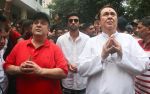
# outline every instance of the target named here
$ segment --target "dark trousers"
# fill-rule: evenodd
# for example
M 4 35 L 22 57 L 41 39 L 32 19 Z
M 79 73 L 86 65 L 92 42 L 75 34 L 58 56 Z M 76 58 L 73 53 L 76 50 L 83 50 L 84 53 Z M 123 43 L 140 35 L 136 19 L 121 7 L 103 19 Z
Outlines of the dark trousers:
M 86 89 L 79 90 L 75 90 L 63 88 L 63 94 L 85 94 L 86 90 Z

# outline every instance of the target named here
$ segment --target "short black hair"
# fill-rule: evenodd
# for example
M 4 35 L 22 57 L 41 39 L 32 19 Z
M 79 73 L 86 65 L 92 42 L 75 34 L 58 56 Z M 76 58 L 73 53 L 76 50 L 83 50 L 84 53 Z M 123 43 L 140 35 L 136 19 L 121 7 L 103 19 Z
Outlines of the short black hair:
M 38 13 L 34 14 L 32 18 L 33 22 L 36 20 L 41 19 L 43 19 L 47 21 L 50 26 L 50 22 L 48 16 L 48 15 L 42 12 L 36 12 Z
M 144 25 L 146 27 L 150 27 L 150 16 L 147 16 L 145 17 L 139 21 L 143 23 L 141 24 Z
M 118 17 L 118 27 L 121 33 L 122 30 L 122 32 L 126 30 L 126 26 L 128 23 L 128 21 L 122 16 L 120 17 Z
M 88 28 L 92 25 L 94 24 L 90 23 L 84 23 L 82 27 L 83 31 L 84 30 Z
M 8 20 L 7 17 L 1 14 L 0 15 L 0 22 L 6 22 Z
M 110 4 L 106 4 L 108 5 L 104 5 L 98 12 L 97 19 L 100 19 L 101 13 L 104 8 L 110 8 L 114 9 L 116 13 L 117 13 L 115 8 Z
M 68 19 L 72 16 L 77 16 L 79 19 L 79 17 L 78 13 L 74 12 L 72 12 L 67 15 L 67 19 Z

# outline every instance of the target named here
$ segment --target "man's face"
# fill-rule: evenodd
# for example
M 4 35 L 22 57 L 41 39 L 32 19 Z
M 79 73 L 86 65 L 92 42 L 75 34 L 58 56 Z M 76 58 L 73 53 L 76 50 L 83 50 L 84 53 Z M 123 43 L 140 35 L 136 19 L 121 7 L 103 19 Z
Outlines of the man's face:
M 150 31 L 149 27 L 144 26 L 142 23 L 143 22 L 139 22 L 137 26 L 136 32 L 139 33 L 140 37 L 143 39 L 149 36 L 150 36 Z
M 115 30 L 117 27 L 117 14 L 114 9 L 107 7 L 103 9 L 102 10 L 101 12 L 100 15 L 101 13 L 100 18 L 100 24 L 102 28 L 102 29 L 107 30 Z
M 94 25 L 90 25 L 87 29 L 87 32 L 90 37 L 96 36 L 97 34 L 97 32 L 95 30 Z
M 4 45 L 5 46 L 8 35 L 8 32 L 5 32 L 4 29 L 1 28 L 0 31 L 0 50 L 3 49 Z
M 64 31 L 63 33 L 63 30 L 60 29 L 56 31 L 56 36 L 59 37 L 59 36 L 63 35 Z
M 68 27 L 70 30 L 71 31 L 75 31 L 79 29 L 79 18 L 76 16 L 72 16 L 68 18 Z
M 49 28 L 48 30 L 49 25 L 47 21 L 43 19 L 38 19 L 34 21 L 32 26 L 32 30 L 33 36 L 36 35 L 41 36 L 42 35 L 47 36 L 49 31 Z

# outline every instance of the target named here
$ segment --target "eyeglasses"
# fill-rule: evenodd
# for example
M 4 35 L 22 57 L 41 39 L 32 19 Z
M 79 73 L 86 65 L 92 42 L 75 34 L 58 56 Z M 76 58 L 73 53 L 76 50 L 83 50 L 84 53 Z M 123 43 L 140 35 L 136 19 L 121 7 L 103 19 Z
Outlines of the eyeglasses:
M 79 19 L 70 19 L 68 20 L 71 24 L 74 20 L 75 23 L 79 22 Z

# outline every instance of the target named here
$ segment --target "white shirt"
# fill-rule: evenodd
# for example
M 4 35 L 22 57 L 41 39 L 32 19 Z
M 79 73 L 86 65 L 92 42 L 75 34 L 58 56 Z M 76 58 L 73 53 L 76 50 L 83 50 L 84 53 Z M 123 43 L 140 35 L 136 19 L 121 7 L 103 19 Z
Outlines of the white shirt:
M 7 86 L 8 86 L 8 80 L 3 68 L 3 63 L 4 63 L 3 55 L 5 51 L 7 46 L 7 39 L 4 48 L 0 50 L 0 86 L 3 89 L 4 92 L 6 92 L 7 89 Z M 0 91 L 1 91 L 1 90 Z M 1 92 L 0 93 L 1 93 Z
M 88 41 L 80 57 L 79 65 L 78 70 L 81 75 L 81 76 L 88 77 L 87 83 L 86 94 L 135 94 L 134 88 L 134 84 L 133 77 L 138 74 L 139 74 L 143 71 L 146 70 L 148 60 L 147 56 L 137 42 L 133 37 L 127 34 L 120 33 L 116 32 L 114 35 L 116 40 L 120 43 L 122 48 L 123 54 L 122 59 L 120 59 L 118 58 L 116 53 L 113 54 L 108 56 L 106 60 L 102 63 L 101 58 L 101 54 L 103 46 L 106 42 L 108 39 L 108 35 L 104 33 L 101 34 L 88 40 Z
M 72 63 L 72 64 L 74 63 L 78 65 L 77 62 L 81 53 L 82 52 L 84 47 L 86 43 L 89 38 L 90 37 L 86 35 L 80 32 L 79 31 L 79 35 L 74 42 L 72 39 L 72 37 L 71 37 L 69 32 L 67 33 L 66 33 L 58 38 L 58 39 L 56 44 L 61 48 L 64 54 L 66 59 L 67 59 L 68 63 Z M 85 89 L 86 87 L 86 82 L 87 78 L 83 77 L 80 76 L 79 73 L 73 73 L 69 71 L 68 74 L 67 78 L 62 80 L 62 84 L 64 88 L 70 89 L 77 90 Z

